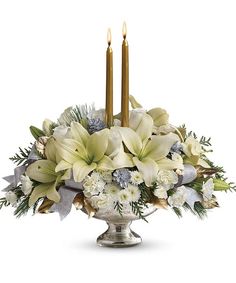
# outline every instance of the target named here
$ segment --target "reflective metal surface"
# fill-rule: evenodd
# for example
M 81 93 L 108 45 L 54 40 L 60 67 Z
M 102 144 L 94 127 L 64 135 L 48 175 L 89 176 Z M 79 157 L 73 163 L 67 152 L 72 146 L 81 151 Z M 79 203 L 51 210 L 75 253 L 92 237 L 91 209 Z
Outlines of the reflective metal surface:
M 108 225 L 107 231 L 100 235 L 97 239 L 97 243 L 99 246 L 118 247 L 127 247 L 136 245 L 142 242 L 141 237 L 130 229 L 130 224 L 131 226 L 131 222 L 140 218 L 132 212 L 132 209 L 128 203 L 127 205 L 123 207 L 122 216 L 120 215 L 118 211 L 111 207 L 99 209 L 96 213 L 94 217 L 98 219 L 106 221 Z M 144 209 L 144 216 L 146 217 L 152 213 L 156 211 L 156 207 L 148 203 L 148 207 Z

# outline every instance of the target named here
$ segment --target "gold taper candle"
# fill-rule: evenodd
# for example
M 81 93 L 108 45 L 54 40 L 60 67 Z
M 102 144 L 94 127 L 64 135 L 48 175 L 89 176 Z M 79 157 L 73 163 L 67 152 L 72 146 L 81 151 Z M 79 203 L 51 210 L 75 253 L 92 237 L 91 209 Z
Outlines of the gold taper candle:
M 126 23 L 124 23 L 123 26 L 123 34 L 122 53 L 122 77 L 121 96 L 122 96 L 121 101 L 121 126 L 124 127 L 128 127 L 129 125 L 129 50 L 128 43 L 126 39 L 127 31 L 126 27 Z
M 111 127 L 113 124 L 113 52 L 111 46 L 111 31 L 112 30 L 108 29 L 107 36 L 108 45 L 106 53 L 106 119 L 106 123 L 108 127 Z

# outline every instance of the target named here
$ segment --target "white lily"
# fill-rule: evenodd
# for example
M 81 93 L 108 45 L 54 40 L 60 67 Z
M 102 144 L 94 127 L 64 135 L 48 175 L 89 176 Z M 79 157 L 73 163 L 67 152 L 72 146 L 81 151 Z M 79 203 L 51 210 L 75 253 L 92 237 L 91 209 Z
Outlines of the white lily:
M 113 164 L 112 159 L 105 155 L 108 148 L 108 144 L 109 130 L 105 129 L 90 135 L 84 127 L 80 123 L 76 122 L 71 122 L 71 131 L 72 139 L 65 139 L 62 141 L 58 141 L 57 146 L 58 152 L 62 159 L 62 160 L 56 167 L 56 172 L 67 169 L 72 168 L 73 170 L 73 176 L 75 181 L 79 182 L 83 181 L 86 176 L 92 171 L 96 169 L 99 170 L 113 170 Z
M 130 128 L 122 127 L 117 127 L 122 137 L 124 143 L 128 149 L 132 154 L 132 161 L 134 166 L 136 166 L 141 173 L 145 182 L 146 186 L 151 186 L 156 180 L 157 173 L 159 169 L 179 169 L 183 167 L 182 163 L 170 160 L 171 159 L 166 158 L 173 144 L 180 140 L 176 134 L 170 133 L 166 135 L 160 136 L 152 136 L 153 119 L 147 114 L 143 113 L 137 113 L 132 112 L 130 119 Z
M 29 199 L 29 206 L 31 207 L 39 198 L 46 197 L 51 200 L 57 203 L 60 201 L 60 196 L 57 190 L 57 186 L 61 181 L 61 180 L 69 178 L 68 174 L 71 173 L 67 171 L 63 176 L 62 172 L 55 173 L 55 168 L 59 159 L 58 154 L 57 156 L 55 142 L 54 138 L 50 138 L 47 143 L 45 149 L 45 154 L 47 159 L 40 160 L 36 161 L 29 166 L 26 171 L 26 175 L 30 177 L 31 179 L 41 183 L 33 189 Z

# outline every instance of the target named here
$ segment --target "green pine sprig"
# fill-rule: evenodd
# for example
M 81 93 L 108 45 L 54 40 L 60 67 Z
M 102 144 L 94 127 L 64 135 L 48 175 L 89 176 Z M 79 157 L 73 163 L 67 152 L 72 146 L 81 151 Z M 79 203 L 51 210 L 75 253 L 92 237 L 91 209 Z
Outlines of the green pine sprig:
M 27 148 L 23 148 L 19 147 L 19 153 L 15 153 L 15 155 L 13 155 L 15 156 L 8 158 L 16 164 L 18 165 L 16 166 L 22 165 L 20 164 L 25 165 L 27 162 L 27 160 L 31 151 L 32 147 L 32 145 Z
M 207 217 L 207 209 L 203 207 L 204 206 L 200 203 L 202 202 L 195 202 L 194 207 L 194 209 L 192 209 L 187 203 L 183 204 L 185 205 L 183 206 L 185 210 L 187 210 L 191 211 L 194 215 L 198 216 L 201 220 Z
M 121 216 L 123 216 L 122 209 L 123 211 L 123 204 L 121 204 L 118 200 L 115 204 L 114 209 L 118 211 Z
M 151 198 L 152 198 L 153 194 L 151 190 L 152 189 L 148 187 L 144 184 L 146 183 L 142 183 L 138 186 L 139 188 L 139 189 L 141 192 L 141 196 L 140 198 L 143 202 L 144 203 L 150 202 Z
M 182 213 L 180 208 L 174 207 L 172 207 L 173 212 L 180 218 L 182 217 Z
M 72 121 L 79 122 L 81 123 L 82 120 L 87 119 L 87 115 L 92 111 L 95 110 L 94 105 L 90 105 L 84 104 L 86 105 L 79 105 L 81 106 L 76 105 L 76 106 L 72 108 L 66 114 L 64 111 L 64 121 L 65 121 L 67 126 L 70 126 Z
M 130 203 L 132 210 L 132 212 L 140 218 L 138 219 L 141 219 L 145 221 L 146 222 L 148 222 L 144 215 L 143 209 L 145 209 L 143 208 L 148 206 L 140 199 L 138 199 L 140 200 L 136 202 L 132 202 Z
M 212 146 L 211 142 L 211 138 L 209 138 L 211 137 L 207 138 L 204 136 L 203 135 L 200 139 L 199 143 L 200 141 L 200 145 L 201 144 L 204 146 Z
M 30 209 L 29 205 L 28 204 L 29 200 L 29 196 L 27 196 L 22 198 L 17 206 L 17 207 L 14 212 L 14 214 L 17 218 L 21 218 L 19 217 L 26 215 Z
M 2 197 L 4 198 L 0 198 L 0 211 L 5 205 L 5 207 L 9 206 L 9 204 L 7 200 L 5 199 L 7 198 Z

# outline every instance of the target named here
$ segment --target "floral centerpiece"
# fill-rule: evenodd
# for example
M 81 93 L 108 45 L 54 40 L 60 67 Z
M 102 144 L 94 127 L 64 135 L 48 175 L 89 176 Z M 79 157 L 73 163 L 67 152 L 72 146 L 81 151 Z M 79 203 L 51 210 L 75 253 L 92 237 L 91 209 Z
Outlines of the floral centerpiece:
M 130 95 L 132 109 L 129 114 L 129 127 L 121 127 L 120 113 L 114 117 L 114 125 L 108 129 L 105 125 L 105 109 L 97 110 L 92 106 L 85 105 L 67 108 L 55 123 L 45 119 L 41 129 L 31 126 L 30 130 L 35 140 L 28 148 L 20 148 L 20 152 L 10 159 L 17 164 L 13 175 L 3 178 L 8 182 L 8 186 L 4 189 L 5 195 L 0 200 L 0 209 L 4 206 L 11 206 L 15 208 L 14 214 L 19 217 L 31 210 L 41 213 L 58 212 L 62 220 L 70 213 L 72 206 L 85 212 L 91 217 L 96 217 L 120 225 L 119 229 L 115 226 L 110 228 L 122 233 L 123 219 L 127 220 L 142 219 L 146 221 L 146 216 L 158 209 L 171 208 L 178 216 L 182 216 L 182 210 L 189 210 L 201 218 L 205 217 L 208 210 L 219 206 L 215 192 L 234 190 L 234 185 L 226 180 L 223 168 L 215 165 L 207 156 L 211 149 L 210 139 L 203 137 L 199 139 L 193 131 L 187 132 L 185 125 L 177 127 L 170 124 L 168 112 L 161 108 L 154 108 L 147 111 Z M 137 238 L 137 234 L 125 231 L 128 235 L 127 239 L 133 236 Z M 128 241 L 128 245 L 139 242 Z

